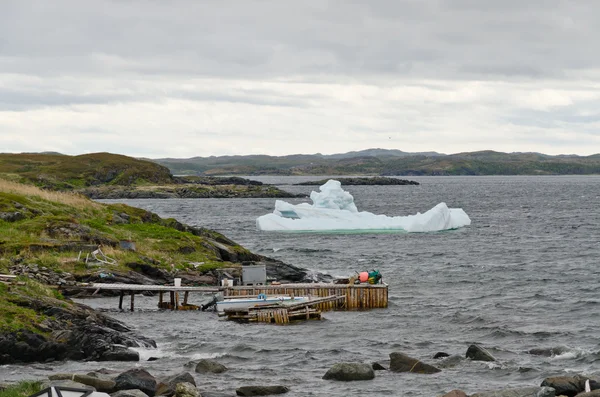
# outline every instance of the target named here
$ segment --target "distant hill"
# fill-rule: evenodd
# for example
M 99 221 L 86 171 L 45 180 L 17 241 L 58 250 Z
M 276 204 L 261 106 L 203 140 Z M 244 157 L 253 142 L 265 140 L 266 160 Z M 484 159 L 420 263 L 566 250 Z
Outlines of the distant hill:
M 539 153 L 504 153 L 490 150 L 452 154 L 448 155 L 434 152 L 409 153 L 398 150 L 376 149 L 369 149 L 360 151 L 330 155 L 315 154 L 311 155 L 269 156 L 265 155 L 196 157 L 187 159 L 155 159 L 151 160 L 168 167 L 174 175 L 356 175 L 405 176 L 430 175 L 555 175 L 600 174 L 600 154 L 588 156 L 566 155 L 553 156 Z
M 107 184 L 124 186 L 144 184 L 161 184 L 172 183 L 172 175 L 168 168 L 159 164 L 121 155 L 108 153 L 98 153 L 70 156 L 59 154 L 35 153 L 7 154 L 3 153 L 0 156 L 0 173 L 16 181 L 56 190 L 69 190 Z

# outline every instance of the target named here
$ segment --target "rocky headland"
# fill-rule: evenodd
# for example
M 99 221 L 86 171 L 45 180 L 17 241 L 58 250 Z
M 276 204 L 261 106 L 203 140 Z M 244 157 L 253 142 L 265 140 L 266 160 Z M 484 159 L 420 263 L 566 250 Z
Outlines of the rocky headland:
M 334 178 L 339 181 L 344 185 L 411 185 L 419 185 L 419 182 L 402 179 L 386 177 L 356 177 L 352 178 Z M 310 186 L 315 185 L 322 185 L 326 183 L 329 179 L 324 179 L 322 180 L 314 181 L 310 181 L 299 183 L 293 184 L 296 185 Z

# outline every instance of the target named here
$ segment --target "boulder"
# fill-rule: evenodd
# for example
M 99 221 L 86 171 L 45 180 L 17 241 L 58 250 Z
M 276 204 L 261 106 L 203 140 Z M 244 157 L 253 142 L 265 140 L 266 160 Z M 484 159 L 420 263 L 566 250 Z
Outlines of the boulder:
M 176 392 L 176 386 L 180 383 L 189 383 L 196 387 L 196 382 L 192 375 L 188 372 L 183 372 L 178 374 L 170 376 L 161 380 L 157 386 L 156 395 L 173 396 Z
M 451 356 L 447 353 L 443 352 L 438 352 L 432 357 L 435 359 L 443 358 Z
M 548 387 L 526 387 L 524 388 L 515 388 L 484 392 L 472 394 L 471 397 L 554 397 L 556 396 L 554 388 Z
M 113 380 L 104 379 L 87 375 L 78 374 L 74 374 L 72 380 L 86 385 L 94 387 L 97 391 L 102 392 L 110 393 L 115 389 L 116 382 Z
M 195 372 L 200 373 L 221 373 L 227 371 L 228 368 L 214 360 L 208 359 L 202 359 L 197 363 L 195 368 Z
M 383 370 L 388 370 L 385 367 L 380 364 L 376 362 L 373 362 L 371 365 L 371 366 L 374 371 Z
M 179 383 L 176 385 L 175 396 L 178 397 L 201 397 L 200 393 L 194 384 L 187 382 L 181 382 L 183 383 Z
M 132 389 L 128 390 L 121 390 L 115 393 L 111 393 L 111 397 L 148 397 L 148 395 L 138 389 Z
M 246 386 L 240 387 L 236 389 L 236 394 L 239 396 L 262 396 L 276 394 L 281 394 L 286 393 L 290 390 L 287 387 L 279 385 L 273 386 Z
M 114 346 L 109 349 L 102 352 L 96 361 L 130 361 L 135 362 L 140 361 L 139 353 L 133 350 L 123 347 L 118 346 Z
M 60 373 L 56 374 L 53 374 L 49 376 L 48 377 L 49 380 L 72 380 L 75 374 L 71 373 Z
M 551 377 L 547 378 L 542 381 L 541 386 L 545 386 L 553 388 L 556 390 L 556 396 L 563 395 L 569 397 L 573 397 L 579 393 L 584 392 L 585 388 L 585 382 L 588 378 L 577 375 L 572 377 L 568 376 L 563 376 Z
M 487 350 L 477 344 L 473 344 L 468 347 L 466 354 L 466 357 L 474 361 L 486 361 L 491 362 L 496 360 Z
M 442 397 L 468 397 L 468 395 L 464 392 L 461 390 L 453 390 L 443 395 Z
M 150 397 L 155 396 L 157 385 L 156 379 L 149 373 L 145 370 L 140 368 L 136 368 L 124 372 L 115 378 L 116 385 L 115 386 L 115 391 L 124 390 L 139 389 Z
M 330 368 L 323 377 L 323 379 L 331 379 L 341 381 L 351 381 L 370 380 L 375 378 L 375 374 L 371 365 L 362 363 L 337 363 Z
M 86 389 L 96 391 L 94 387 L 70 380 L 49 380 L 41 382 L 41 390 L 51 387 L 66 387 L 71 388 Z
M 392 352 L 390 355 L 390 370 L 394 372 L 410 372 L 422 374 L 431 374 L 440 372 L 441 370 L 435 367 L 428 364 L 422 362 L 416 359 L 399 352 Z
M 600 389 L 596 389 L 589 392 L 585 392 L 577 394 L 577 397 L 600 397 Z

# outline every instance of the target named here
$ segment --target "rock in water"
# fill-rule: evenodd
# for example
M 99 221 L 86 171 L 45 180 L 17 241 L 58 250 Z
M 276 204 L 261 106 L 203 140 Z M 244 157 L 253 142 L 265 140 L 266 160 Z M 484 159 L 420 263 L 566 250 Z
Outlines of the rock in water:
M 474 361 L 485 361 L 492 362 L 496 360 L 487 350 L 480 346 L 475 344 L 473 344 L 468 347 L 466 354 L 466 357 Z
M 424 374 L 431 374 L 441 372 L 441 370 L 435 367 L 428 364 L 422 362 L 416 359 L 399 352 L 394 352 L 390 354 L 390 370 L 394 372 L 410 372 Z
M 330 368 L 323 377 L 323 379 L 331 379 L 341 381 L 350 381 L 369 380 L 374 379 L 375 375 L 373 368 L 369 364 L 357 363 L 337 363 Z
M 206 359 L 201 359 L 197 364 L 195 368 L 195 372 L 200 373 L 221 373 L 227 371 L 228 368 L 214 360 Z
M 237 396 L 262 396 L 276 394 L 281 394 L 286 393 L 290 390 L 287 387 L 278 385 L 273 386 L 247 386 L 239 387 L 236 391 Z

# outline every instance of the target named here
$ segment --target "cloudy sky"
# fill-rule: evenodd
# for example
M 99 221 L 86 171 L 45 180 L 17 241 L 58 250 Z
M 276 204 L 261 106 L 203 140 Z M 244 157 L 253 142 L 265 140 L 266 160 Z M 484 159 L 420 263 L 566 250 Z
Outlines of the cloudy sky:
M 0 3 L 0 152 L 55 151 L 71 155 L 102 151 L 153 158 L 245 154 L 337 153 L 372 148 L 451 153 L 489 149 L 506 152 L 533 151 L 551 154 L 572 153 L 586 156 L 600 151 L 600 0 L 519 0 L 236 0 L 93 0 L 5 0 Z

